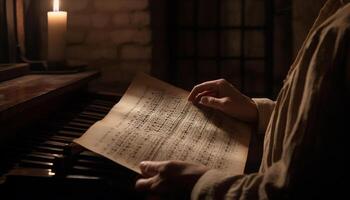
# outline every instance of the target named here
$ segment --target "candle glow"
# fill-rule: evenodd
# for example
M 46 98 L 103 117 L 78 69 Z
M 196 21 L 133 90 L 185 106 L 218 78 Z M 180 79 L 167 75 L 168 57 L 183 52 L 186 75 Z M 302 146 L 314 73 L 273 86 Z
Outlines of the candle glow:
M 54 0 L 53 5 L 53 11 L 55 12 L 59 12 L 59 0 Z

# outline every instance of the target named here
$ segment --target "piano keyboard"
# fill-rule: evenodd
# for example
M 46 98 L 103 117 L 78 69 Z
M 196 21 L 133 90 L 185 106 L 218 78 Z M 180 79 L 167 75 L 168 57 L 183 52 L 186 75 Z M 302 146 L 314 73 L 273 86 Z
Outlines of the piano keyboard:
M 51 192 L 56 193 L 54 197 L 72 198 L 101 199 L 101 197 L 118 199 L 117 196 L 123 196 L 140 199 L 142 194 L 135 192 L 133 188 L 137 175 L 123 167 L 105 158 L 86 150 L 75 155 L 71 146 L 73 140 L 79 137 L 92 125 L 97 121 L 102 119 L 109 111 L 118 100 L 99 97 L 75 102 L 61 112 L 53 114 L 52 118 L 45 121 L 41 122 L 26 130 L 21 131 L 17 137 L 21 138 L 16 145 L 4 147 L 6 154 L 5 162 L 2 164 L 0 173 L 4 178 L 2 187 L 0 183 L 0 192 L 6 192 L 13 200 L 14 195 L 19 199 L 23 197 L 44 198 L 48 197 L 52 198 Z M 25 189 L 25 193 L 11 193 L 12 190 L 20 191 Z M 59 192 L 53 192 L 51 188 L 57 188 Z

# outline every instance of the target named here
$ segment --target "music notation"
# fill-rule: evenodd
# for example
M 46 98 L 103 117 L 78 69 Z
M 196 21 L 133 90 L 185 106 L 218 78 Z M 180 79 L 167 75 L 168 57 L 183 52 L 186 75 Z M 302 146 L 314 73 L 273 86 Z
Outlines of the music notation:
M 174 87 L 165 83 L 148 76 L 140 74 L 135 79 L 119 103 L 115 105 L 106 117 L 91 127 L 82 137 L 75 141 L 79 144 L 116 162 L 134 171 L 139 172 L 138 166 L 141 161 L 146 160 L 180 160 L 200 163 L 212 168 L 223 169 L 228 169 L 235 172 L 242 173 L 244 169 L 247 154 L 251 131 L 249 126 L 241 122 L 235 120 L 219 112 L 207 109 L 199 108 L 187 101 L 188 92 Z

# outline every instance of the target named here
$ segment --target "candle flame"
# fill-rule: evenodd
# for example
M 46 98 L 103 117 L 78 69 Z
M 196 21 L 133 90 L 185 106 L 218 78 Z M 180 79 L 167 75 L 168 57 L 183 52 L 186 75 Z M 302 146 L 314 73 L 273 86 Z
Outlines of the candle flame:
M 54 12 L 59 12 L 59 0 L 54 0 L 53 4 L 53 8 Z

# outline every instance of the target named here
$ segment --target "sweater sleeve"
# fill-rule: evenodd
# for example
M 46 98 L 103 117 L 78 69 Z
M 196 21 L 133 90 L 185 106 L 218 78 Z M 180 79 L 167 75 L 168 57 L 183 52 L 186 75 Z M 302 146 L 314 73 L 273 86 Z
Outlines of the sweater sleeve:
M 191 195 L 191 199 L 195 200 L 202 199 L 237 199 L 244 200 L 269 199 L 271 196 L 271 191 L 274 191 L 273 196 L 274 194 L 275 199 L 280 199 L 276 196 L 278 196 L 278 191 L 284 187 L 285 173 L 282 172 L 286 170 L 286 166 L 280 162 L 273 164 L 267 171 L 263 173 L 254 173 L 245 175 L 243 174 L 233 174 L 227 173 L 217 170 L 210 170 L 203 175 L 197 182 L 192 191 Z
M 270 117 L 275 106 L 275 101 L 265 98 L 253 98 L 252 100 L 254 101 L 257 106 L 258 112 L 258 133 L 260 134 L 264 134 L 268 124 L 270 120 Z

